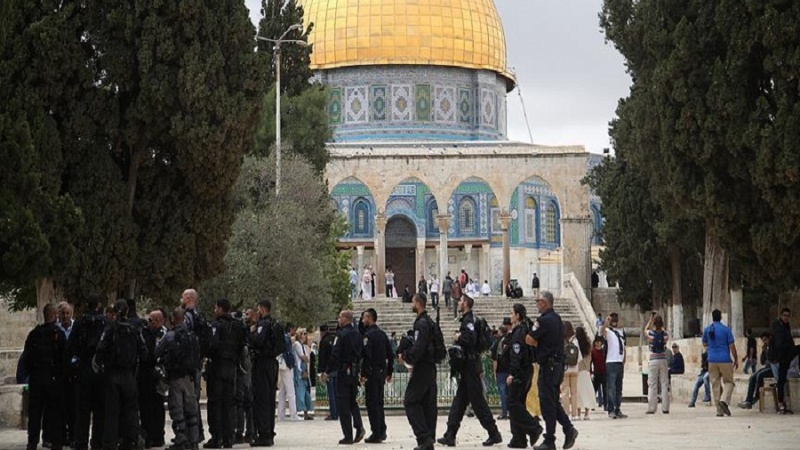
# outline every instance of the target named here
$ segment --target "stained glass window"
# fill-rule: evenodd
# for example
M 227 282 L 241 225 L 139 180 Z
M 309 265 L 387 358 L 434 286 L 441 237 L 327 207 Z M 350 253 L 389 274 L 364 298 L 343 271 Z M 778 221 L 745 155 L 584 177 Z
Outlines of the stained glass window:
M 475 222 L 476 220 L 475 215 L 476 209 L 474 200 L 470 197 L 466 196 L 461 199 L 459 206 L 459 229 L 462 235 L 475 234 Z

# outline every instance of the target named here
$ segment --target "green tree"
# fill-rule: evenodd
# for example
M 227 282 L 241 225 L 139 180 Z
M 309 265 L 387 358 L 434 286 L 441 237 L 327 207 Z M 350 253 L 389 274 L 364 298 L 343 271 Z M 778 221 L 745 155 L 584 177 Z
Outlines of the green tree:
M 311 47 L 288 43 L 280 46 L 281 56 L 281 94 L 298 95 L 306 89 L 311 81 L 313 74 L 310 68 Z M 287 30 L 294 25 L 303 24 L 304 9 L 298 5 L 296 0 L 262 0 L 262 17 L 258 29 L 258 35 L 270 39 L 276 40 L 282 37 Z M 274 44 L 263 41 L 258 41 L 258 51 L 266 54 L 266 62 L 264 66 L 272 69 L 266 71 L 263 77 L 265 89 L 275 84 L 275 77 Z M 283 39 L 307 41 L 314 24 L 310 23 L 305 29 L 290 31 Z
M 661 188 L 654 191 L 659 204 L 666 207 L 672 204 L 678 218 L 702 221 L 705 232 L 703 304 L 705 321 L 714 307 L 726 308 L 728 303 L 729 259 L 754 283 L 779 286 L 796 285 L 798 269 L 791 248 L 796 248 L 798 236 L 782 226 L 796 221 L 797 207 L 784 212 L 776 208 L 779 202 L 796 194 L 799 185 L 792 174 L 797 172 L 796 149 L 773 136 L 791 135 L 796 127 L 796 98 L 790 92 L 779 102 L 776 88 L 782 77 L 787 87 L 797 69 L 797 58 L 782 59 L 797 52 L 796 37 L 784 38 L 784 32 L 794 30 L 798 9 L 792 2 L 721 2 L 648 0 L 644 1 L 606 0 L 600 20 L 607 36 L 625 57 L 634 82 L 631 98 L 638 97 L 637 106 L 626 112 L 643 143 L 645 134 L 657 145 L 643 145 L 650 152 L 642 155 L 657 169 L 650 172 Z M 763 161 L 766 171 L 779 169 L 781 175 L 770 181 L 756 176 Z M 780 193 L 781 200 L 768 200 L 771 188 Z M 779 268 L 764 262 L 764 258 L 781 261 Z M 783 120 L 773 120 L 780 111 Z
M 276 315 L 282 319 L 305 325 L 312 325 L 332 318 L 337 311 L 349 303 L 349 277 L 347 269 L 348 255 L 340 253 L 335 249 L 335 240 L 342 232 L 343 223 L 331 205 L 327 188 L 316 175 L 312 166 L 299 157 L 291 156 L 283 160 L 286 167 L 281 197 L 274 198 L 274 158 L 247 157 L 233 195 L 236 212 L 236 219 L 225 260 L 226 272 L 202 285 L 201 293 L 204 303 L 209 303 L 220 297 L 227 297 L 237 306 L 254 305 L 262 296 L 271 299 Z

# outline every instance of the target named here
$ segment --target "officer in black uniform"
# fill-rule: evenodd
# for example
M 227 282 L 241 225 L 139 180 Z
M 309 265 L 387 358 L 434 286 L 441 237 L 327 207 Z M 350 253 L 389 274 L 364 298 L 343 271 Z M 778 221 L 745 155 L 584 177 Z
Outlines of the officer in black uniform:
M 53 304 L 46 304 L 42 311 L 44 323 L 34 328 L 27 337 L 24 348 L 24 360 L 25 368 L 29 375 L 29 395 L 28 450 L 35 450 L 39 444 L 40 432 L 46 433 L 51 442 L 53 450 L 61 450 L 64 438 L 64 423 L 63 410 L 64 398 L 63 385 L 65 378 L 65 360 L 66 338 L 62 330 L 57 327 L 56 322 L 58 315 L 57 307 Z
M 435 324 L 428 315 L 426 310 L 427 298 L 424 294 L 415 294 L 412 299 L 412 309 L 417 315 L 413 326 L 411 339 L 414 341 L 406 348 L 406 341 L 402 342 L 398 350 L 398 361 L 409 368 L 410 375 L 404 399 L 404 406 L 407 418 L 416 438 L 418 446 L 414 450 L 433 450 L 437 420 L 437 386 L 436 379 L 437 373 L 433 347 L 434 329 Z
M 243 323 L 232 318 L 230 314 L 230 302 L 226 299 L 221 299 L 216 302 L 214 312 L 216 319 L 212 324 L 212 333 L 209 342 L 207 370 L 208 394 L 208 424 L 211 437 L 202 448 L 229 448 L 233 445 L 235 429 L 235 385 L 240 353 L 247 342 L 247 332 Z
M 384 389 L 385 383 L 391 380 L 393 372 L 393 356 L 391 346 L 388 337 L 385 332 L 377 326 L 377 311 L 373 308 L 369 308 L 362 314 L 361 322 L 365 327 L 363 338 L 363 347 L 361 369 L 361 382 L 365 387 L 366 405 L 372 433 L 364 442 L 369 443 L 380 443 L 387 439 L 387 431 L 384 412 Z
M 447 429 L 443 437 L 437 440 L 441 445 L 455 446 L 456 436 L 467 407 L 471 405 L 482 426 L 489 434 L 488 439 L 482 443 L 486 446 L 502 443 L 502 438 L 483 392 L 483 387 L 480 377 L 482 370 L 482 363 L 480 355 L 477 351 L 478 339 L 474 316 L 472 312 L 474 300 L 466 295 L 462 295 L 458 303 L 459 310 L 462 314 L 460 328 L 454 340 L 455 345 L 459 346 L 464 351 L 465 361 L 458 370 L 459 376 L 457 391 L 452 404 L 448 418 Z
M 335 322 L 332 326 L 323 323 L 320 328 L 322 335 L 319 346 L 318 368 L 321 373 L 320 378 L 322 382 L 326 383 L 327 395 L 329 402 L 329 414 L 324 420 L 338 420 L 336 400 L 336 371 L 326 372 L 336 336 L 337 325 Z
M 91 424 L 91 447 L 96 449 L 102 447 L 103 425 L 103 391 L 97 387 L 102 385 L 102 377 L 92 370 L 92 360 L 95 355 L 99 341 L 107 325 L 107 321 L 103 312 L 102 298 L 96 294 L 92 294 L 87 297 L 85 313 L 76 320 L 67 343 L 67 352 L 70 363 L 76 372 L 75 395 L 77 405 L 76 409 L 74 437 L 75 441 L 75 450 L 88 450 L 90 441 L 89 434 Z
M 512 438 L 507 447 L 511 448 L 527 448 L 527 437 L 530 436 L 531 445 L 535 445 L 543 430 L 538 418 L 531 416 L 526 406 L 526 399 L 532 383 L 532 377 L 533 349 L 526 345 L 525 341 L 529 328 L 529 323 L 525 306 L 519 303 L 513 305 L 511 312 L 511 321 L 513 328 L 509 333 L 509 347 L 502 356 L 508 362 L 509 374 L 506 380 L 497 380 L 506 384 L 509 388 L 508 401 Z
M 97 369 L 104 374 L 104 427 L 103 450 L 117 450 L 120 436 L 122 440 L 122 447 L 132 446 L 135 442 L 138 425 L 137 421 L 138 405 L 138 392 L 135 374 L 140 361 L 146 357 L 146 348 L 140 330 L 131 325 L 127 319 L 128 305 L 123 298 L 114 303 L 115 321 L 108 326 L 101 337 L 95 357 Z
M 182 294 L 180 302 L 182 307 L 185 311 L 185 321 L 188 327 L 196 336 L 199 339 L 201 352 L 200 354 L 201 360 L 205 358 L 207 350 L 208 324 L 205 319 L 197 308 L 198 294 L 196 290 L 191 288 L 185 290 Z M 194 375 L 195 395 L 197 402 L 197 408 L 200 412 L 201 386 L 201 376 L 202 363 Z M 202 414 L 198 416 L 198 422 L 199 442 L 203 442 L 205 438 Z
M 546 430 L 544 441 L 541 445 L 534 447 L 535 450 L 555 450 L 555 429 L 556 421 L 561 424 L 565 432 L 564 450 L 573 446 L 578 435 L 578 431 L 570 421 L 559 400 L 559 391 L 564 375 L 564 326 L 560 317 L 553 309 L 554 299 L 552 294 L 548 291 L 542 291 L 536 301 L 537 308 L 540 314 L 525 339 L 526 344 L 536 347 L 536 357 L 540 367 L 538 379 L 539 398 L 542 414 L 545 420 Z
M 365 432 L 356 398 L 358 389 L 359 377 L 358 366 L 361 360 L 361 338 L 359 332 L 353 325 L 353 311 L 343 310 L 338 317 L 339 328 L 331 356 L 328 363 L 328 371 L 337 370 L 337 403 L 339 419 L 344 436 L 338 444 L 351 444 L 359 442 L 364 438 Z M 354 440 L 353 436 L 353 426 L 357 432 Z
M 236 409 L 236 427 L 235 444 L 248 443 L 253 439 L 253 412 L 252 405 L 253 401 L 252 394 L 252 367 L 245 368 L 240 361 L 236 379 L 236 395 L 235 399 Z M 249 334 L 250 327 L 255 324 L 256 317 L 256 313 L 253 308 L 249 308 L 243 313 L 235 313 L 231 315 L 237 320 L 242 322 L 245 326 Z
M 276 357 L 285 351 L 284 337 L 281 325 L 270 316 L 271 304 L 270 300 L 261 300 L 257 305 L 258 322 L 251 327 L 250 341 L 254 359 L 252 373 L 253 415 L 257 436 L 253 436 L 252 446 L 263 446 L 268 447 L 274 445 L 275 429 L 276 390 L 278 374 L 278 364 Z

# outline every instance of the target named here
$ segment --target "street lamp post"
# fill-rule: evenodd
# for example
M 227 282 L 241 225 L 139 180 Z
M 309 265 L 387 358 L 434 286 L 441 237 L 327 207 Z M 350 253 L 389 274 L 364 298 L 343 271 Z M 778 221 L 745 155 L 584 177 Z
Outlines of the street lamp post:
M 295 30 L 302 29 L 302 24 L 294 24 L 287 29 L 278 39 L 271 39 L 256 35 L 256 39 L 273 43 L 274 45 L 274 63 L 276 75 L 276 109 L 275 113 L 276 131 L 276 178 L 275 187 L 276 197 L 280 195 L 281 165 L 281 140 L 280 117 L 281 106 L 280 105 L 281 90 L 280 73 L 280 45 L 283 43 L 294 43 L 305 47 L 309 46 L 307 42 L 301 40 L 291 39 L 284 39 L 286 35 Z

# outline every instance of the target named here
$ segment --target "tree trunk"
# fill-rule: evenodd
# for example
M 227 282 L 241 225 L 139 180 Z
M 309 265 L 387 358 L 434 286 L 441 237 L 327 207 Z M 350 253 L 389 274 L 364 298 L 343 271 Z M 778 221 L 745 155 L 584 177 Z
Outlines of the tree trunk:
M 672 285 L 671 320 L 670 330 L 673 339 L 683 339 L 683 326 L 684 316 L 682 306 L 682 282 L 681 259 L 682 252 L 678 246 L 671 246 L 669 250 L 669 257 L 670 261 Z
M 743 294 L 742 287 L 737 283 L 733 283 L 730 292 L 730 314 L 729 318 L 731 331 L 735 337 L 744 337 L 743 307 Z
M 36 279 L 37 302 L 36 306 L 37 314 L 36 313 L 37 323 L 43 323 L 43 318 L 41 314 L 43 307 L 49 303 L 57 303 L 63 299 L 63 295 L 60 290 L 56 288 L 54 279 L 51 277 L 42 277 Z
M 729 264 L 727 251 L 722 248 L 718 238 L 710 231 L 710 227 L 706 227 L 706 232 L 704 262 L 703 287 L 703 326 L 709 325 L 712 321 L 712 311 L 718 309 L 725 312 L 729 304 Z

